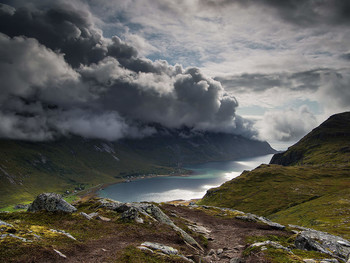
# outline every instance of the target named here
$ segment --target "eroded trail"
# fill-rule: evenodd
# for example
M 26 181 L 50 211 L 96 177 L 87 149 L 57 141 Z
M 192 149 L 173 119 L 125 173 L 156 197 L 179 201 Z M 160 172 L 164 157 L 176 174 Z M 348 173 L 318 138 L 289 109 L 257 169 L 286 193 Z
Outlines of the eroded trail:
M 264 224 L 249 222 L 247 222 L 233 218 L 227 218 L 227 214 L 223 211 L 213 216 L 212 210 L 206 212 L 205 209 L 197 209 L 190 207 L 183 206 L 163 205 L 162 208 L 174 216 L 171 218 L 176 221 L 175 215 L 186 220 L 191 224 L 203 227 L 209 231 L 208 238 L 208 245 L 204 253 L 204 259 L 208 262 L 231 262 L 236 262 L 231 259 L 237 259 L 242 257 L 242 253 L 245 248 L 247 243 L 246 239 L 250 236 L 264 236 L 273 235 L 286 236 L 291 235 L 283 231 L 276 230 L 269 226 Z M 262 256 L 260 259 L 258 253 L 253 257 L 249 258 L 244 262 L 268 262 Z
M 251 250 L 251 244 L 274 237 L 283 240 L 288 239 L 294 233 L 284 230 L 277 230 L 285 227 L 252 214 L 246 214 L 239 211 L 213 207 L 166 204 L 157 205 L 150 203 L 123 203 L 102 199 L 92 199 L 87 201 L 76 203 L 77 211 L 73 213 L 39 211 L 32 213 L 6 213 L 0 214 L 0 219 L 6 221 L 9 225 L 0 228 L 6 237 L 1 237 L 0 255 L 4 262 L 116 262 L 120 263 L 127 262 L 139 263 L 150 262 L 158 263 L 213 262 L 229 263 L 248 262 L 269 262 L 263 249 Z M 157 245 L 163 246 L 166 250 L 158 249 Z M 286 256 L 295 256 L 292 252 Z M 11 236 L 13 232 L 16 237 Z

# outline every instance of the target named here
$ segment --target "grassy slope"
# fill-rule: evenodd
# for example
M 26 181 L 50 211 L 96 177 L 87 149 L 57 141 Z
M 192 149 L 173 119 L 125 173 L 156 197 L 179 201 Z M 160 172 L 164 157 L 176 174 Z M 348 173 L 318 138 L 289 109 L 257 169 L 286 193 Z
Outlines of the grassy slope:
M 141 140 L 124 140 L 112 143 L 99 140 L 88 140 L 78 137 L 67 138 L 51 142 L 29 142 L 5 140 L 0 140 L 0 208 L 10 205 L 32 200 L 38 193 L 52 191 L 62 193 L 66 190 L 72 191 L 76 187 L 83 185 L 85 188 L 104 183 L 116 182 L 130 176 L 149 174 L 160 174 L 183 173 L 187 171 L 177 168 L 178 164 L 194 163 L 212 161 L 222 161 L 271 153 L 275 151 L 265 142 L 252 141 L 239 136 L 219 134 L 208 134 L 187 138 L 174 132 L 169 136 L 157 136 L 145 138 Z
M 72 190 L 76 187 L 83 184 L 86 188 L 100 183 L 108 183 L 117 181 L 118 178 L 131 174 L 156 173 L 170 173 L 172 169 L 160 166 L 153 163 L 148 163 L 139 156 L 129 151 L 121 149 L 117 151 L 115 155 L 121 160 L 116 161 L 110 153 L 97 151 L 94 147 L 96 145 L 100 146 L 100 143 L 93 141 L 71 140 L 67 141 L 42 143 L 33 143 L 1 140 L 0 143 L 0 166 L 2 170 L 0 174 L 1 179 L 0 184 L 0 207 L 33 199 L 38 194 L 44 191 L 49 191 L 62 192 L 67 189 Z
M 199 203 L 210 205 L 234 208 L 267 216 L 282 223 L 294 223 L 337 234 L 350 238 L 350 153 L 350 113 L 345 113 L 332 117 L 305 137 L 298 143 L 290 148 L 284 153 L 275 156 L 271 162 L 288 165 L 284 166 L 275 164 L 261 166 L 250 172 L 245 172 L 239 177 L 228 182 L 217 188 L 211 189 Z

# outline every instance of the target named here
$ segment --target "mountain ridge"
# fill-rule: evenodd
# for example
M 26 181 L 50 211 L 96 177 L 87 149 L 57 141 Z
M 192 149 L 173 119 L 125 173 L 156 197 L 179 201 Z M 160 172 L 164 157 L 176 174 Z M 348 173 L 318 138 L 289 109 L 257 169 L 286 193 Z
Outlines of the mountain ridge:
M 188 173 L 181 165 L 204 162 L 232 160 L 245 157 L 251 157 L 275 152 L 268 143 L 249 139 L 242 136 L 219 133 L 200 133 L 192 134 L 185 130 L 171 130 L 163 129 L 162 134 L 150 136 L 142 139 L 124 139 L 114 142 L 95 139 L 87 139 L 75 136 L 68 138 L 61 138 L 55 141 L 39 142 L 32 142 L 0 139 L 0 175 L 2 179 L 0 185 L 0 207 L 30 200 L 39 193 L 45 191 L 55 191 L 61 193 L 67 190 L 71 192 L 75 189 L 88 188 L 101 183 L 111 183 L 121 181 L 133 176 L 176 174 Z
M 233 208 L 262 215 L 283 224 L 296 224 L 329 232 L 349 238 L 350 218 L 350 128 L 350 111 L 334 115 L 312 131 L 297 143 L 284 152 L 275 154 L 270 163 L 261 165 L 252 171 L 245 171 L 238 177 L 225 183 L 217 188 L 209 189 L 199 204 Z

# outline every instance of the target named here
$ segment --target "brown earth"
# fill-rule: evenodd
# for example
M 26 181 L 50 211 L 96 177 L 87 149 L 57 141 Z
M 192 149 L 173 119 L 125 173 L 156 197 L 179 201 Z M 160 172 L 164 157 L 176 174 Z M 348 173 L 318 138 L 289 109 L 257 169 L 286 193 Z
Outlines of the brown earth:
M 218 215 L 214 215 L 204 209 L 198 209 L 185 206 L 179 206 L 171 204 L 164 204 L 160 206 L 167 215 L 179 226 L 188 231 L 200 243 L 204 250 L 202 251 L 186 245 L 178 233 L 174 231 L 169 226 L 155 222 L 147 222 L 143 224 L 131 223 L 120 224 L 115 220 L 108 222 L 103 222 L 101 231 L 105 231 L 105 234 L 98 238 L 75 242 L 70 243 L 59 247 L 47 247 L 44 248 L 34 244 L 29 246 L 25 254 L 15 260 L 4 259 L 0 262 L 65 262 L 69 263 L 82 262 L 119 262 L 118 258 L 128 246 L 136 247 L 146 241 L 159 243 L 173 247 L 179 250 L 181 254 L 191 257 L 194 261 L 199 262 L 199 258 L 203 258 L 207 260 L 206 262 L 230 262 L 231 258 L 241 258 L 243 250 L 247 247 L 246 240 L 247 236 L 258 236 L 275 235 L 286 236 L 291 234 L 287 232 L 275 230 L 266 225 L 238 220 L 233 218 L 229 218 Z M 210 231 L 209 237 L 207 243 L 203 241 L 200 235 L 193 232 L 186 227 L 187 224 L 194 224 L 204 227 Z M 244 262 L 269 262 L 261 255 L 257 254 L 253 254 Z M 52 250 L 55 248 L 68 257 L 62 258 Z M 213 251 L 217 252 L 220 248 L 224 251 L 221 253 L 213 253 Z M 187 262 L 178 259 L 170 262 Z M 127 261 L 123 260 L 122 262 L 144 262 L 142 261 Z M 62 222 L 62 224 L 68 225 L 73 222 Z M 164 260 L 160 262 L 168 262 Z M 209 257 L 208 254 L 212 253 Z

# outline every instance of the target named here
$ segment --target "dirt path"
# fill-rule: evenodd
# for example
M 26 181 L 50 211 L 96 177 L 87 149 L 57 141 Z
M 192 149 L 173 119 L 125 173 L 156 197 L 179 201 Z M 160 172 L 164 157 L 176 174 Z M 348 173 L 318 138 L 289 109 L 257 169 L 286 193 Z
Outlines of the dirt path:
M 289 235 L 282 231 L 272 229 L 272 228 L 266 225 L 248 222 L 231 218 L 226 218 L 209 215 L 202 211 L 195 209 L 188 208 L 190 207 L 166 205 L 161 208 L 164 208 L 174 214 L 198 225 L 203 226 L 210 231 L 208 247 L 204 253 L 210 253 L 210 250 L 218 251 L 222 249 L 224 251 L 218 255 L 216 253 L 207 258 L 209 262 L 230 262 L 230 259 L 235 258 L 240 258 L 244 249 L 245 249 L 246 239 L 249 236 L 283 235 Z M 255 257 L 250 258 L 245 262 L 268 262 L 257 254 Z
M 142 224 L 132 223 L 121 223 L 116 220 L 119 216 L 108 222 L 103 222 L 98 230 L 98 237 L 89 236 L 89 239 L 84 241 L 77 236 L 78 242 L 67 244 L 58 249 L 56 246 L 48 247 L 42 247 L 38 244 L 37 249 L 32 249 L 29 254 L 24 257 L 22 261 L 6 261 L 9 262 L 65 262 L 70 263 L 85 262 L 89 263 L 100 262 L 118 262 L 117 258 L 123 253 L 128 246 L 136 247 L 147 241 L 160 243 L 178 249 L 180 253 L 186 256 L 190 256 L 194 261 L 199 262 L 199 258 L 205 258 L 200 262 L 218 262 L 222 263 L 229 262 L 233 259 L 242 257 L 242 253 L 246 247 L 246 237 L 251 236 L 282 235 L 288 236 L 286 232 L 275 230 L 268 226 L 256 223 L 246 222 L 241 220 L 209 214 L 205 209 L 197 209 L 186 206 L 177 206 L 169 204 L 159 206 L 179 227 L 186 229 L 186 225 L 194 225 L 201 226 L 210 231 L 207 237 L 208 241 L 206 245 L 197 233 L 192 234 L 203 247 L 204 251 L 195 250 L 186 244 L 178 233 L 173 230 L 170 226 L 153 221 L 146 222 Z M 262 256 L 256 254 L 245 260 L 246 263 L 253 262 L 251 263 L 268 262 Z M 57 249 L 68 257 L 64 259 L 56 253 L 53 249 Z M 67 222 L 63 221 L 62 224 L 68 226 L 73 222 Z M 91 234 L 96 233 L 87 227 L 86 231 L 92 231 Z M 79 221 L 80 224 L 88 221 Z M 125 260 L 121 262 L 131 262 Z M 133 262 L 143 262 L 142 260 Z

